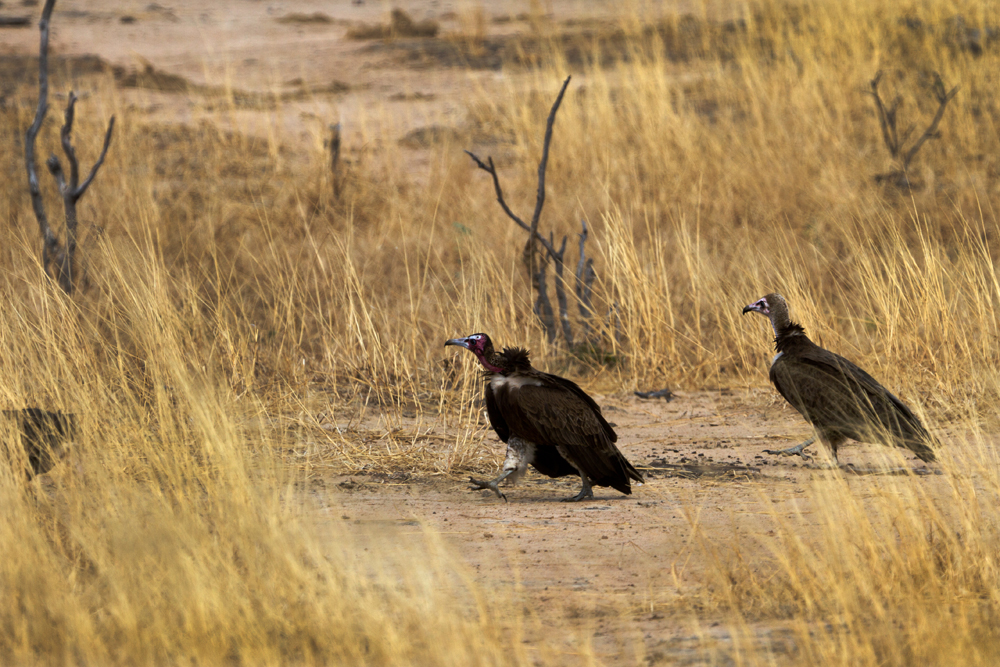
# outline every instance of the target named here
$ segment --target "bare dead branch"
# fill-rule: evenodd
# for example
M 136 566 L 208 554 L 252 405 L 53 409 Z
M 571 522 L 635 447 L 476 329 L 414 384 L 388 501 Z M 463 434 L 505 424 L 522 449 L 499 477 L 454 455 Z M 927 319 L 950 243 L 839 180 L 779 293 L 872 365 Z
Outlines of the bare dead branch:
M 524 257 L 528 260 L 530 268 L 535 254 L 535 240 L 541 238 L 537 232 L 539 221 L 545 198 L 545 178 L 550 145 L 552 137 L 556 113 L 561 105 L 565 93 L 572 76 L 567 76 L 551 109 L 546 122 L 546 129 L 543 142 L 543 151 L 538 170 L 538 182 L 535 208 L 531 219 L 530 234 L 524 250 Z M 551 255 L 554 248 L 550 242 L 546 249 Z
M 51 258 L 55 256 L 58 249 L 58 242 L 50 227 L 44 208 L 37 171 L 35 156 L 35 142 L 47 113 L 48 79 L 47 61 L 48 57 L 49 23 L 56 0 L 46 0 L 39 23 L 40 35 L 39 76 L 39 100 L 34 119 L 25 136 L 25 161 L 33 210 L 43 239 L 43 268 L 47 269 Z
M 341 143 L 341 123 L 330 124 L 331 136 L 329 142 L 329 148 L 331 156 L 331 171 L 335 173 L 339 170 L 339 166 Z
M 71 141 L 72 127 L 75 115 L 75 104 L 78 99 L 72 90 L 69 94 L 67 106 L 65 113 L 65 121 L 60 133 L 62 147 L 70 166 L 70 173 L 68 181 L 65 185 L 64 197 L 69 196 L 74 204 L 80 199 L 89 187 L 103 163 L 110 145 L 115 119 L 114 115 L 110 118 L 109 125 L 106 132 L 101 153 L 84 182 L 79 185 L 79 164 Z
M 489 173 L 492 177 L 495 190 L 498 202 L 506 214 L 520 227 L 526 231 L 531 232 L 531 227 L 513 212 L 506 203 L 498 177 L 492 157 L 488 157 L 488 162 L 484 163 L 478 156 L 467 150 L 465 151 L 476 163 L 479 168 Z M 555 250 L 544 237 L 540 237 L 539 240 L 550 256 L 554 256 Z M 537 236 L 537 229 L 535 233 Z
M 98 171 L 103 164 L 110 145 L 115 119 L 113 114 L 109 121 L 108 128 L 106 132 L 101 153 L 84 182 L 76 189 L 76 199 L 81 198 L 94 179 Z
M 55 179 L 63 197 L 66 220 L 67 238 L 65 246 L 57 243 L 54 255 L 48 256 L 44 267 L 47 274 L 52 275 L 53 269 L 55 273 L 52 277 L 56 278 L 62 289 L 68 293 L 72 292 L 73 286 L 72 266 L 76 247 L 76 217 L 75 202 L 71 202 L 71 184 L 67 182 L 60 162 L 56 155 L 52 154 L 46 162 L 48 169 Z
M 915 127 L 911 123 L 907 128 L 897 140 L 897 149 L 905 144 L 914 131 Z
M 534 282 L 537 286 L 537 296 L 533 311 L 536 316 L 541 322 L 546 333 L 547 339 L 550 343 L 554 342 L 556 335 L 556 329 L 554 321 L 554 316 L 550 301 L 547 294 L 547 289 L 546 272 L 548 264 L 548 259 L 544 258 L 540 265 L 537 275 L 532 277 Z
M 575 275 L 575 291 L 585 338 L 590 341 L 591 333 L 589 319 L 594 315 L 591 301 L 592 297 L 593 282 L 596 278 L 596 273 L 593 267 L 593 259 L 586 259 L 585 246 L 588 236 L 586 221 L 581 219 L 582 231 L 579 235 L 579 257 Z
M 74 285 L 72 268 L 77 244 L 77 219 L 76 204 L 85 193 L 103 164 L 110 145 L 115 119 L 111 117 L 101 153 L 84 182 L 79 184 L 79 163 L 71 140 L 77 97 L 71 90 L 68 97 L 63 126 L 60 132 L 61 144 L 69 165 L 69 175 L 65 173 L 59 160 L 53 153 L 46 163 L 58 186 L 63 199 L 66 219 L 66 241 L 64 246 L 60 244 L 52 230 L 45 212 L 39 185 L 35 156 L 35 143 L 48 109 L 48 50 L 49 24 L 56 0 L 46 0 L 39 25 L 41 34 L 39 64 L 39 101 L 34 121 L 25 134 L 25 160 L 33 208 L 43 240 L 42 266 L 47 275 L 55 277 L 65 292 L 72 292 Z
M 899 151 L 899 143 L 896 128 L 896 113 L 902 97 L 897 96 L 890 107 L 886 107 L 881 98 L 878 88 L 884 72 L 880 70 L 870 82 L 871 93 L 874 98 L 884 141 L 893 159 L 897 158 Z
M 555 118 L 571 78 L 569 75 L 564 82 L 547 118 L 542 157 L 539 164 L 536 203 L 530 225 L 514 213 L 506 203 L 492 157 L 488 156 L 486 163 L 469 150 L 465 151 L 474 161 L 478 167 L 491 175 L 498 202 L 504 211 L 516 224 L 529 233 L 529 239 L 524 251 L 529 273 L 533 279 L 538 275 L 531 259 L 536 241 L 542 245 L 551 258 L 555 258 L 556 252 L 554 245 L 538 233 L 537 229 L 545 197 L 545 174 Z
M 92 182 L 103 163 L 110 145 L 115 119 L 111 117 L 101 153 L 84 182 L 79 184 L 79 164 L 71 139 L 77 96 L 71 91 L 68 98 L 64 124 L 61 129 L 61 144 L 68 161 L 70 171 L 67 179 L 59 160 L 53 153 L 47 161 L 48 168 L 56 180 L 63 198 L 66 223 L 66 243 L 57 254 L 58 261 L 56 263 L 57 277 L 61 287 L 68 293 L 72 292 L 74 285 L 74 262 L 77 245 L 77 229 L 78 225 L 77 204 Z
M 341 181 L 340 166 L 341 134 L 341 122 L 329 126 L 331 133 L 328 145 L 330 152 L 330 164 L 333 187 L 335 197 L 339 197 Z
M 571 77 L 566 77 L 547 118 L 542 155 L 538 169 L 538 184 L 535 209 L 529 224 L 512 211 L 505 199 L 494 162 L 490 156 L 484 161 L 470 151 L 465 151 L 480 169 L 491 175 L 497 200 L 506 215 L 530 235 L 523 251 L 523 260 L 537 295 L 533 311 L 542 323 L 550 342 L 554 341 L 556 334 L 554 315 L 547 292 L 546 276 L 549 260 L 553 263 L 556 276 L 555 286 L 560 328 L 569 347 L 574 347 L 574 337 L 568 310 L 568 303 L 564 273 L 568 237 L 564 237 L 557 251 L 552 233 L 547 238 L 539 233 L 538 226 L 545 199 L 545 178 L 555 119 Z M 589 340 L 591 330 L 587 319 L 593 316 L 591 297 L 593 285 L 596 275 L 593 268 L 593 260 L 586 259 L 585 248 L 588 231 L 584 220 L 580 241 L 580 257 L 575 274 L 575 284 L 574 288 L 584 325 L 585 337 Z M 538 266 L 536 244 L 545 249 L 545 255 Z
M 71 142 L 71 135 L 73 122 L 75 115 L 75 104 L 78 98 L 73 91 L 70 91 L 67 100 L 67 104 L 64 117 L 64 123 L 61 129 L 60 135 L 62 148 L 68 159 L 70 170 L 69 180 L 65 189 L 71 192 L 75 191 L 79 180 L 79 167 L 74 148 Z
M 909 187 L 910 183 L 907 174 L 911 162 L 926 141 L 939 135 L 937 131 L 938 126 L 943 117 L 947 104 L 957 95 L 958 85 L 947 92 L 939 73 L 934 74 L 933 92 L 938 104 L 938 108 L 933 119 L 927 128 L 908 150 L 904 151 L 903 147 L 910 137 L 914 129 L 911 125 L 900 135 L 897 128 L 897 111 L 902 100 L 898 95 L 890 106 L 886 106 L 881 97 L 879 87 L 883 72 L 879 71 L 870 83 L 870 93 L 875 101 L 877 113 L 884 142 L 892 158 L 899 164 L 899 170 L 876 176 L 876 180 L 893 182 L 903 187 Z
M 944 114 L 947 105 L 950 100 L 954 98 L 960 88 L 956 86 L 946 93 L 944 84 L 939 74 L 934 72 L 934 94 L 939 104 L 937 111 L 931 123 L 925 131 L 907 152 L 903 160 L 903 169 L 905 172 L 913 158 L 922 146 L 928 139 L 938 137 L 937 128 Z
M 574 344 L 574 339 L 571 324 L 568 313 L 568 305 L 565 288 L 565 282 L 563 276 L 564 262 L 563 260 L 568 238 L 564 236 L 559 250 L 554 258 L 555 272 L 556 276 L 555 285 L 558 310 L 560 322 L 564 337 L 568 346 L 572 348 Z M 549 243 L 552 244 L 551 233 Z
M 496 170 L 491 156 L 488 157 L 488 163 L 484 163 L 480 158 L 469 150 L 464 150 L 472 158 L 479 168 L 489 173 L 492 177 L 498 202 L 506 214 L 517 224 L 523 229 L 530 232 L 531 229 L 521 218 L 514 214 L 505 201 Z

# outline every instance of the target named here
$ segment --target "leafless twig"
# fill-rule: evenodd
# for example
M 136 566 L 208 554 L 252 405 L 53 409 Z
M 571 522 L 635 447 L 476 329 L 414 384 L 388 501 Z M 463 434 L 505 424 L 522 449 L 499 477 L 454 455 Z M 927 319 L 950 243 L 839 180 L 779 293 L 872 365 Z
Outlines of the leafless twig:
M 547 285 L 546 274 L 548 263 L 548 257 L 544 257 L 540 263 L 538 271 L 536 275 L 532 277 L 537 287 L 537 296 L 533 311 L 536 317 L 541 321 L 546 333 L 547 339 L 550 343 L 554 342 L 556 335 L 556 329 L 554 321 L 554 316 L 550 301 L 547 294 Z
M 340 166 L 341 134 L 341 122 L 329 126 L 331 133 L 328 145 L 330 152 L 330 158 L 331 176 L 333 184 L 334 196 L 339 198 L 341 181 Z
M 564 276 L 565 258 L 568 237 L 564 236 L 557 250 L 552 233 L 547 238 L 537 231 L 545 197 L 545 176 L 555 117 L 570 81 L 568 76 L 563 84 L 547 118 L 542 157 L 539 164 L 536 203 L 530 225 L 512 211 L 506 202 L 494 162 L 490 156 L 485 162 L 470 151 L 466 151 L 480 169 L 491 175 L 497 200 L 506 215 L 530 235 L 524 249 L 523 258 L 537 296 L 533 311 L 542 323 L 550 342 L 554 341 L 557 331 L 552 307 L 548 297 L 546 277 L 549 260 L 554 264 L 556 297 L 559 314 L 559 324 L 568 347 L 576 345 L 570 318 L 566 288 L 567 282 Z M 584 339 L 591 342 L 591 328 L 588 320 L 593 317 L 592 294 L 593 284 L 596 278 L 592 259 L 587 259 L 585 249 L 588 233 L 586 222 L 581 220 L 582 230 L 579 236 L 579 260 L 576 267 L 574 290 L 583 324 Z M 544 249 L 544 256 L 537 258 L 536 244 Z
M 909 184 L 907 174 L 910 164 L 917 153 L 927 140 L 940 136 L 936 129 L 943 117 L 947 104 L 957 95 L 958 85 L 946 92 L 945 86 L 939 74 L 934 72 L 933 94 L 938 102 L 938 108 L 933 119 L 927 128 L 908 150 L 903 149 L 914 128 L 909 126 L 900 136 L 897 125 L 897 113 L 902 98 L 898 96 L 887 106 L 882 99 L 878 89 L 884 72 L 879 71 L 870 82 L 870 93 L 874 99 L 884 142 L 892 158 L 899 164 L 899 170 L 877 176 L 877 180 L 888 180 L 905 185 Z
M 572 348 L 574 344 L 574 339 L 568 313 L 568 306 L 563 275 L 564 263 L 564 256 L 567 244 L 567 237 L 564 236 L 560 248 L 554 257 L 555 271 L 556 276 L 555 285 L 557 303 L 559 311 L 559 318 L 564 337 L 568 346 Z M 549 244 L 552 245 L 552 235 L 550 234 Z
M 103 164 L 111 141 L 115 118 L 111 117 L 105 136 L 102 151 L 84 182 L 79 184 L 79 165 L 71 139 L 72 128 L 75 112 L 76 95 L 71 91 L 68 98 L 64 124 L 61 130 L 61 144 L 70 167 L 69 178 L 67 182 L 58 158 L 54 153 L 47 159 L 47 167 L 56 180 L 63 198 L 66 220 L 66 240 L 65 247 L 58 257 L 56 268 L 61 287 L 68 293 L 73 291 L 73 261 L 77 244 L 77 218 L 76 204 L 85 193 Z
M 479 168 L 491 174 L 498 202 L 504 211 L 516 224 L 529 233 L 529 239 L 525 246 L 524 255 L 529 274 L 533 279 L 536 274 L 534 263 L 535 243 L 540 243 L 551 257 L 555 258 L 556 252 L 553 244 L 538 233 L 538 225 L 545 198 L 545 176 L 555 117 L 571 79 L 569 75 L 564 82 L 547 118 L 546 130 L 543 145 L 543 151 L 538 170 L 538 183 L 535 206 L 530 225 L 526 223 L 512 211 L 505 201 L 492 157 L 487 157 L 487 162 L 483 162 L 480 158 L 470 151 L 465 151 L 475 162 Z
M 568 75 L 560 90 L 547 118 L 545 135 L 544 136 L 542 157 L 539 163 L 536 200 L 536 205 L 532 217 L 529 239 L 526 243 L 523 255 L 530 265 L 534 261 L 535 253 L 535 240 L 541 238 L 537 231 L 541 213 L 545 198 L 545 178 L 550 147 L 556 114 L 560 106 L 566 90 L 572 77 Z M 550 241 L 548 249 L 551 255 L 553 247 Z
M 554 340 L 556 332 L 551 304 L 548 298 L 546 279 L 547 266 L 550 259 L 555 263 L 556 293 L 561 327 L 568 344 L 572 347 L 573 339 L 563 277 L 564 257 L 567 239 L 563 239 L 560 249 L 556 250 L 552 236 L 547 239 L 537 231 L 545 198 L 545 177 L 555 118 L 571 78 L 566 77 L 547 118 L 542 157 L 539 162 L 536 201 L 530 224 L 515 214 L 506 203 L 492 157 L 488 157 L 486 163 L 469 150 L 465 151 L 474 161 L 479 168 L 489 173 L 492 178 L 497 200 L 503 210 L 517 225 L 529 233 L 522 257 L 537 295 L 534 311 L 542 322 L 550 342 Z M 536 244 L 540 244 L 547 254 L 538 264 Z
M 34 151 L 36 138 L 47 113 L 48 79 L 48 49 L 49 23 L 56 0 L 46 0 L 39 25 L 41 34 L 39 65 L 39 101 L 35 117 L 25 136 L 25 159 L 33 208 L 43 240 L 43 267 L 47 274 L 56 278 L 64 291 L 71 294 L 74 287 L 73 263 L 77 245 L 77 227 L 78 219 L 76 206 L 95 178 L 106 157 L 111 141 L 115 119 L 111 116 L 100 155 L 83 182 L 79 183 L 79 164 L 71 139 L 77 96 L 71 91 L 68 96 L 64 122 L 61 131 L 61 144 L 69 165 L 68 179 L 58 157 L 53 153 L 45 163 L 58 184 L 63 200 L 66 219 L 66 241 L 63 247 L 53 232 L 46 215 L 39 185 Z
M 939 74 L 934 72 L 934 82 L 933 87 L 934 95 L 939 105 L 934 117 L 931 123 L 925 131 L 917 140 L 906 153 L 903 160 L 904 171 L 922 146 L 928 139 L 938 137 L 937 127 L 942 119 L 948 102 L 955 97 L 959 88 L 957 85 L 950 90 L 946 92 L 944 84 Z
M 36 138 L 47 113 L 48 82 L 47 75 L 48 53 L 49 23 L 56 0 L 46 0 L 39 24 L 41 39 L 39 61 L 39 100 L 34 119 L 25 136 L 25 160 L 33 209 L 43 238 L 43 267 L 47 270 L 52 257 L 58 252 L 59 244 L 50 227 L 44 208 L 37 171 L 34 150 Z
M 596 278 L 596 273 L 593 267 L 593 259 L 586 259 L 585 246 L 588 236 L 586 221 L 581 219 L 582 230 L 579 236 L 579 257 L 575 275 L 575 290 L 585 338 L 590 341 L 591 335 L 589 320 L 593 315 L 592 300 L 592 294 L 593 284 Z
M 535 231 L 519 217 L 511 211 L 504 198 L 492 157 L 488 157 L 486 164 L 476 155 L 467 150 L 465 152 L 475 161 L 478 167 L 491 174 L 493 180 L 498 202 L 507 215 L 519 226 L 537 239 L 551 257 L 555 254 L 555 250 L 548 241 L 537 233 L 537 225 Z

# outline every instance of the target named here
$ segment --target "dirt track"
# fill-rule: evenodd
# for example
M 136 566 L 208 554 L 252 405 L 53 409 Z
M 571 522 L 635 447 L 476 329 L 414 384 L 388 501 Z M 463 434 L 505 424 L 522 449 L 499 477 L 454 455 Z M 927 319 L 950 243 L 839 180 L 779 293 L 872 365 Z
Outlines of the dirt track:
M 375 126 L 402 139 L 408 132 L 431 126 L 457 127 L 464 122 L 469 90 L 498 84 L 498 58 L 455 56 L 465 51 L 453 36 L 461 32 L 466 3 L 448 0 L 395 2 L 390 6 L 406 9 L 415 20 L 435 20 L 441 27 L 439 39 L 359 40 L 346 38 L 349 29 L 387 22 L 389 5 L 378 2 L 326 2 L 303 0 L 207 3 L 189 0 L 154 3 L 142 0 L 124 2 L 60 0 L 54 13 L 51 43 L 53 54 L 70 57 L 94 53 L 111 65 L 138 72 L 150 64 L 159 72 L 177 76 L 194 86 L 273 94 L 291 99 L 279 107 L 245 108 L 218 115 L 203 95 L 158 91 L 155 83 L 143 90 L 122 90 L 133 111 L 164 122 L 197 122 L 206 117 L 218 125 L 265 137 L 276 131 L 284 146 L 318 146 L 327 135 L 327 124 L 342 122 L 345 152 L 366 145 Z M 494 41 L 527 29 L 526 19 L 515 16 L 527 11 L 529 2 L 515 11 L 500 10 L 484 16 L 487 33 Z M 0 30 L 0 54 L 38 54 L 38 31 L 33 27 Z M 579 19 L 576 2 L 554 2 L 553 20 Z M 0 16 L 34 16 L 40 9 L 4 4 Z M 586 3 L 587 16 L 601 15 L 603 3 Z M 322 23 L 294 18 L 323 15 Z
M 581 503 L 559 502 L 579 490 L 577 479 L 551 480 L 531 471 L 520 485 L 507 489 L 508 503 L 485 491 L 470 492 L 460 480 L 436 477 L 400 479 L 361 475 L 331 479 L 316 490 L 332 519 L 350 522 L 356 531 L 376 539 L 391 533 L 401 539 L 421 539 L 428 534 L 439 536 L 475 572 L 478 583 L 488 590 L 519 591 L 531 613 L 543 618 L 556 618 L 576 631 L 578 636 L 527 636 L 572 662 L 581 641 L 592 642 L 597 655 L 613 664 L 642 652 L 651 662 L 705 659 L 708 646 L 724 657 L 732 651 L 732 640 L 722 629 L 695 636 L 689 618 L 673 613 L 681 596 L 698 596 L 706 584 L 706 555 L 693 527 L 726 557 L 737 542 L 744 556 L 765 570 L 774 566 L 771 556 L 754 537 L 773 530 L 775 515 L 794 519 L 799 530 L 808 531 L 817 484 L 835 474 L 798 459 L 762 455 L 762 449 L 792 446 L 810 434 L 807 425 L 791 410 L 769 399 L 768 393 L 704 392 L 679 394 L 671 403 L 622 395 L 597 397 L 618 430 L 621 449 L 643 472 L 648 482 L 626 497 L 610 489 L 597 489 L 595 500 Z M 793 660 L 795 643 L 779 624 L 767 623 L 759 627 L 759 646 Z M 841 451 L 841 462 L 866 471 L 879 463 L 880 446 L 854 444 Z M 845 475 L 858 496 L 865 497 L 878 488 L 884 475 Z M 942 475 L 914 477 L 916 484 L 946 486 Z M 497 444 L 496 462 L 502 461 L 502 446 L 492 433 L 488 438 Z M 920 461 L 910 460 L 913 470 L 927 470 Z

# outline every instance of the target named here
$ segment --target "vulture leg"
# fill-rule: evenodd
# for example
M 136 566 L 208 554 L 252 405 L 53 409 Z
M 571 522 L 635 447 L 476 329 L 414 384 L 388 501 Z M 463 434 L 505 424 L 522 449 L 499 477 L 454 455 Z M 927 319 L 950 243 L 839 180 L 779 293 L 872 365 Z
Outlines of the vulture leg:
M 516 470 L 513 469 L 503 471 L 496 479 L 488 481 L 483 481 L 470 477 L 469 481 L 472 485 L 469 490 L 490 490 L 494 492 L 498 498 L 502 498 L 506 501 L 506 496 L 499 490 L 498 485 Z
M 576 495 L 569 498 L 563 499 L 563 502 L 577 502 L 586 499 L 592 499 L 594 497 L 590 480 L 584 472 L 580 471 L 580 475 L 583 485 L 581 491 Z
M 786 456 L 799 456 L 805 459 L 812 458 L 804 452 L 804 449 L 815 442 L 816 437 L 814 436 L 796 446 L 781 450 L 764 450 L 764 453 L 773 455 Z
M 536 448 L 534 444 L 516 436 L 511 436 L 508 441 L 506 456 L 501 473 L 496 479 L 487 482 L 470 478 L 470 483 L 474 485 L 469 490 L 491 490 L 500 498 L 507 500 L 505 496 L 498 488 L 498 484 L 510 476 L 510 483 L 515 484 L 526 471 L 528 464 L 534 461 Z

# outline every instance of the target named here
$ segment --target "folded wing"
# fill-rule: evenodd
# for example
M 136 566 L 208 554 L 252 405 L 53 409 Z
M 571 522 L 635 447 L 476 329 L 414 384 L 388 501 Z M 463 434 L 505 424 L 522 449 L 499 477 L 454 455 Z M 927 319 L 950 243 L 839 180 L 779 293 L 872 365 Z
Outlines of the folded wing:
M 630 493 L 630 480 L 642 481 L 642 477 L 624 457 L 615 445 L 617 436 L 602 414 L 596 403 L 571 381 L 548 374 L 536 372 L 518 382 L 506 382 L 487 392 L 487 404 L 494 403 L 494 409 L 506 430 L 540 446 L 554 446 L 573 464 L 580 468 L 595 485 L 610 486 L 624 493 Z
M 895 444 L 909 448 L 923 460 L 930 461 L 935 458 L 928 444 L 933 439 L 909 408 L 864 370 L 840 356 L 812 344 L 804 349 L 796 350 L 796 354 L 785 354 L 772 365 L 770 373 L 771 380 L 781 395 L 819 430 L 837 433 L 856 440 L 889 439 Z

